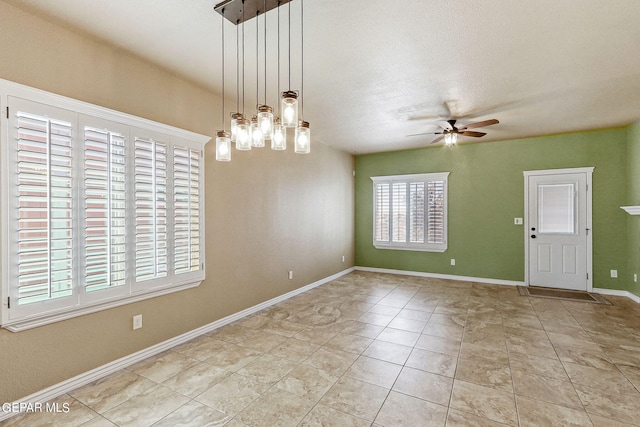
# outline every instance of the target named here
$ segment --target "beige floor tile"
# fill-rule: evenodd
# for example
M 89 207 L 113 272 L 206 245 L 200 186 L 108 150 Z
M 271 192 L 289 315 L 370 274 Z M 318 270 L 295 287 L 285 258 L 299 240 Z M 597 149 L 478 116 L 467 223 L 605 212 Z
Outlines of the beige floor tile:
M 232 344 L 213 354 L 207 359 L 204 362 L 224 369 L 229 371 L 234 372 L 250 363 L 262 354 L 260 351 Z
M 592 414 L 589 414 L 594 427 L 628 427 L 634 425 L 632 424 L 624 423 L 604 417 Z
M 512 374 L 518 373 L 536 375 L 562 381 L 570 381 L 562 363 L 556 359 L 540 357 L 521 353 L 510 353 L 510 365 Z
M 583 403 L 585 408 L 588 413 L 600 416 L 625 423 L 636 424 L 640 418 L 640 392 L 636 395 L 619 394 L 611 395 L 602 393 L 599 389 L 576 384 L 575 387 L 578 394 Z
M 133 372 L 158 383 L 163 381 L 198 363 L 198 360 L 191 358 L 180 353 L 170 352 L 159 358 L 153 358 L 136 368 Z
M 293 361 L 268 354 L 264 354 L 253 361 L 244 367 L 237 371 L 237 373 L 257 380 L 265 384 L 272 385 L 281 379 L 297 366 L 298 363 Z
M 509 392 L 513 392 L 512 378 L 507 358 L 488 358 L 477 355 L 472 357 L 460 357 L 458 361 L 457 368 L 455 375 L 456 379 L 472 383 L 479 385 L 488 386 Z
M 330 349 L 320 348 L 319 350 L 308 358 L 303 363 L 325 371 L 335 376 L 341 376 L 353 363 L 357 359 L 358 355 L 335 349 Z
M 156 383 L 135 373 L 124 370 L 99 380 L 77 389 L 69 393 L 73 397 L 85 405 L 97 412 L 102 413 L 147 390 L 156 385 Z
M 448 406 L 453 385 L 453 379 L 451 378 L 407 367 L 404 367 L 397 379 L 392 389 L 398 392 L 432 402 L 441 405 Z
M 556 380 L 535 375 L 526 374 L 514 371 L 513 376 L 515 391 L 516 395 L 560 405 L 571 408 L 578 409 L 582 409 L 583 407 L 581 402 L 577 395 L 573 385 L 569 382 Z
M 409 367 L 422 370 L 428 372 L 449 377 L 453 377 L 456 370 L 458 358 L 457 356 L 435 352 L 414 348 L 405 365 Z
M 164 381 L 162 385 L 188 397 L 193 398 L 210 388 L 222 380 L 231 375 L 231 372 L 209 364 L 201 362 Z
M 369 427 L 371 422 L 337 410 L 321 404 L 317 404 L 308 414 L 299 425 L 301 427 L 327 427 L 331 426 L 350 427 Z
M 603 369 L 616 369 L 609 357 L 601 349 L 593 349 L 571 348 L 559 346 L 555 348 L 559 358 L 563 362 L 568 362 L 591 367 Z
M 191 358 L 203 361 L 210 357 L 217 352 L 232 345 L 228 343 L 208 336 L 203 336 L 197 339 L 176 348 L 174 351 L 182 354 Z
M 328 391 L 320 401 L 323 404 L 339 411 L 345 412 L 359 418 L 373 421 L 384 402 L 390 390 L 375 385 L 347 377 L 343 377 Z
M 392 391 L 386 400 L 375 420 L 375 425 L 389 427 L 404 426 L 439 427 L 444 425 L 446 419 L 447 411 L 446 407 L 422 400 L 417 398 Z
M 327 330 L 319 328 L 311 328 L 304 331 L 300 332 L 294 336 L 297 339 L 314 344 L 319 346 L 323 345 L 331 339 L 336 336 L 339 331 Z
M 426 326 L 427 322 L 418 320 L 406 319 L 396 317 L 389 323 L 388 327 L 391 328 L 411 332 L 417 333 L 421 333 L 425 326 Z
M 271 426 L 295 426 L 301 421 L 312 408 L 315 402 L 292 394 L 277 388 L 273 388 L 266 392 L 241 412 L 237 417 L 240 421 L 248 426 L 254 427 Z
M 466 323 L 466 313 L 445 314 L 441 312 L 437 312 L 433 311 L 435 312 L 430 316 L 429 321 L 431 323 L 445 324 L 446 325 L 452 324 L 464 327 Z
M 374 339 L 384 330 L 384 326 L 379 326 L 361 322 L 354 321 L 342 331 L 343 333 L 355 335 L 364 337 Z
M 455 409 L 449 408 L 446 425 L 446 427 L 503 427 L 507 425 L 482 417 L 465 412 L 460 411 Z
M 369 313 L 373 313 L 386 316 L 392 317 L 392 318 L 396 316 L 401 310 L 401 308 L 394 307 L 386 305 L 380 304 L 380 303 L 373 306 L 369 311 Z
M 517 426 L 517 416 L 515 402 L 513 394 L 487 387 L 461 381 L 455 379 L 451 400 L 450 407 L 464 412 L 468 412 L 478 416 L 490 419 L 494 421 L 512 426 Z
M 456 324 L 443 324 L 431 322 L 428 322 L 422 331 L 423 334 L 428 335 L 445 338 L 452 338 L 456 339 L 461 340 L 463 335 L 464 327 Z
M 428 335 L 421 335 L 415 345 L 416 348 L 429 351 L 446 354 L 453 356 L 458 356 L 460 349 L 460 341 L 452 338 L 445 338 L 435 337 Z
M 516 397 L 520 427 L 558 426 L 575 427 L 582 427 L 592 425 L 591 420 L 586 411 L 582 409 L 578 410 L 548 403 L 517 396 Z
M 601 369 L 588 366 L 579 365 L 566 362 L 564 366 L 571 380 L 575 384 L 580 384 L 591 387 L 598 388 L 604 393 L 615 394 L 624 394 L 637 395 L 638 391 L 634 387 L 620 371 L 613 369 Z
M 300 340 L 296 338 L 290 338 L 269 351 L 269 354 L 297 362 L 301 362 L 306 359 L 319 349 L 319 345 L 314 344 Z
M 326 347 L 331 347 L 340 350 L 348 352 L 357 354 L 361 354 L 369 345 L 373 340 L 369 338 L 353 335 L 343 333 L 339 333 L 324 345 Z
M 360 356 L 345 373 L 344 376 L 359 380 L 389 389 L 393 386 L 403 366 L 364 356 Z
M 317 401 L 337 382 L 338 378 L 324 371 L 309 365 L 301 364 L 296 367 L 284 378 L 275 385 L 281 389 L 298 396 L 308 398 Z
M 167 427 L 190 426 L 222 426 L 229 422 L 232 418 L 231 416 L 219 411 L 213 409 L 195 401 L 191 401 L 165 417 L 153 425 L 153 427 Z
M 281 335 L 265 331 L 256 331 L 256 334 L 245 340 L 240 341 L 237 345 L 253 349 L 258 351 L 265 352 L 269 351 L 283 342 L 286 341 L 287 338 Z
M 367 312 L 358 318 L 357 321 L 361 322 L 385 327 L 393 320 L 394 316 L 385 315 L 373 313 L 371 312 Z
M 376 340 L 374 340 L 361 355 L 397 364 L 404 365 L 412 351 L 412 347 Z
M 234 416 L 241 411 L 266 391 L 270 386 L 255 379 L 236 374 L 232 374 L 214 386 L 197 397 L 195 400 L 223 413 Z
M 420 321 L 428 322 L 431 316 L 433 309 L 426 311 L 417 310 L 417 309 L 404 308 L 400 311 L 396 317 L 397 318 Z
M 421 336 L 419 333 L 396 329 L 388 327 L 380 333 L 376 339 L 382 341 L 408 346 L 414 346 L 417 341 Z
M 141 426 L 149 426 L 163 418 L 188 402 L 188 398 L 161 385 L 156 386 L 109 410 L 102 414 L 107 419 L 117 425 L 124 425 L 134 427 Z

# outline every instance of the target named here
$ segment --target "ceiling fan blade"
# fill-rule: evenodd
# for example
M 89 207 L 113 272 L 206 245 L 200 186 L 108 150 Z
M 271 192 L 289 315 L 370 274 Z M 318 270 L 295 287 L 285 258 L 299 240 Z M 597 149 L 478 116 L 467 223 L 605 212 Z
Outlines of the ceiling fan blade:
M 460 130 L 464 130 L 476 128 L 481 127 L 485 127 L 491 125 L 500 123 L 499 122 L 499 121 L 495 119 L 489 119 L 491 120 L 480 121 L 482 122 L 471 123 L 460 128 Z
M 442 132 L 427 132 L 423 133 L 413 134 L 405 135 L 405 137 L 421 136 L 428 135 L 433 135 L 442 134 Z
M 429 145 L 434 144 L 438 142 L 444 138 L 444 134 L 443 136 L 441 136 L 435 139 L 429 143 Z
M 463 131 L 465 132 L 460 132 L 460 135 L 474 137 L 481 137 L 487 134 L 483 132 L 469 131 Z

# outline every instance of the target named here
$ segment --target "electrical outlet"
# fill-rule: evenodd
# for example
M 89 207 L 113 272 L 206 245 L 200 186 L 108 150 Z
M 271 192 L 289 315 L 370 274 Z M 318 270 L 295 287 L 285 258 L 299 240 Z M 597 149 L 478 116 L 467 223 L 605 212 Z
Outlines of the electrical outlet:
M 456 261 L 455 259 L 451 259 L 450 262 L 451 265 L 454 266 L 456 265 Z
M 514 225 L 522 225 L 523 223 L 523 218 L 514 218 Z
M 139 315 L 135 315 L 133 318 L 133 328 L 134 330 L 142 328 L 142 316 L 140 313 Z
M 291 279 L 289 280 L 293 279 L 293 272 L 292 270 L 288 272 L 288 279 Z
M 638 282 L 638 274 L 634 273 L 633 278 L 634 282 Z
M 343 264 L 345 261 L 345 257 L 343 254 L 342 259 Z
M 612 270 L 610 271 L 611 277 L 612 278 L 616 278 L 618 277 L 618 273 L 617 270 Z

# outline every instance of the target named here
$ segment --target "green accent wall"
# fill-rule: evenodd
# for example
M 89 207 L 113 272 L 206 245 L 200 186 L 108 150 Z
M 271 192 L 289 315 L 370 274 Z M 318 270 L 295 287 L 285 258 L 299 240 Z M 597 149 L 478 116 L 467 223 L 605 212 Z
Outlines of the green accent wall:
M 433 147 L 402 151 L 360 155 L 356 156 L 356 187 L 355 213 L 356 217 L 355 262 L 360 266 L 517 281 L 524 281 L 524 225 L 514 225 L 514 217 L 524 218 L 524 171 L 595 166 L 593 177 L 593 283 L 596 288 L 632 290 L 629 269 L 634 265 L 628 255 L 628 216 L 620 207 L 626 204 L 630 194 L 627 188 L 630 150 L 640 162 L 640 127 L 635 126 L 635 144 L 628 144 L 629 127 L 487 143 L 461 144 L 455 147 Z M 372 176 L 392 175 L 449 171 L 448 251 L 442 253 L 384 250 L 374 248 L 372 241 Z M 611 269 L 618 270 L 618 279 L 610 278 Z M 640 202 L 640 184 L 634 193 Z M 456 266 L 449 265 L 452 258 L 456 259 Z M 636 182 L 640 172 L 636 171 Z
M 640 122 L 629 127 L 628 132 L 627 159 L 628 177 L 628 192 L 627 205 L 632 206 L 636 206 L 640 205 Z M 629 290 L 635 294 L 640 296 L 640 282 L 633 282 L 633 274 L 637 274 L 640 281 L 640 216 L 630 216 L 627 218 L 628 232 L 628 281 L 630 284 Z

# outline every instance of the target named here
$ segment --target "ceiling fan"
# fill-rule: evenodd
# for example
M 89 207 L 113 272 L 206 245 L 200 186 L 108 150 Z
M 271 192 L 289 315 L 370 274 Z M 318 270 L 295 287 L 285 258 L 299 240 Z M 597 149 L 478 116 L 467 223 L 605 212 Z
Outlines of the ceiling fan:
M 461 127 L 456 127 L 456 119 L 451 119 L 444 122 L 444 120 L 440 126 L 444 129 L 440 132 L 416 134 L 408 136 L 427 135 L 429 134 L 442 135 L 429 143 L 432 144 L 436 143 L 443 139 L 448 147 L 457 143 L 458 136 L 481 137 L 487 134 L 485 132 L 469 131 L 472 129 L 498 124 L 499 120 L 492 119 L 465 125 Z

